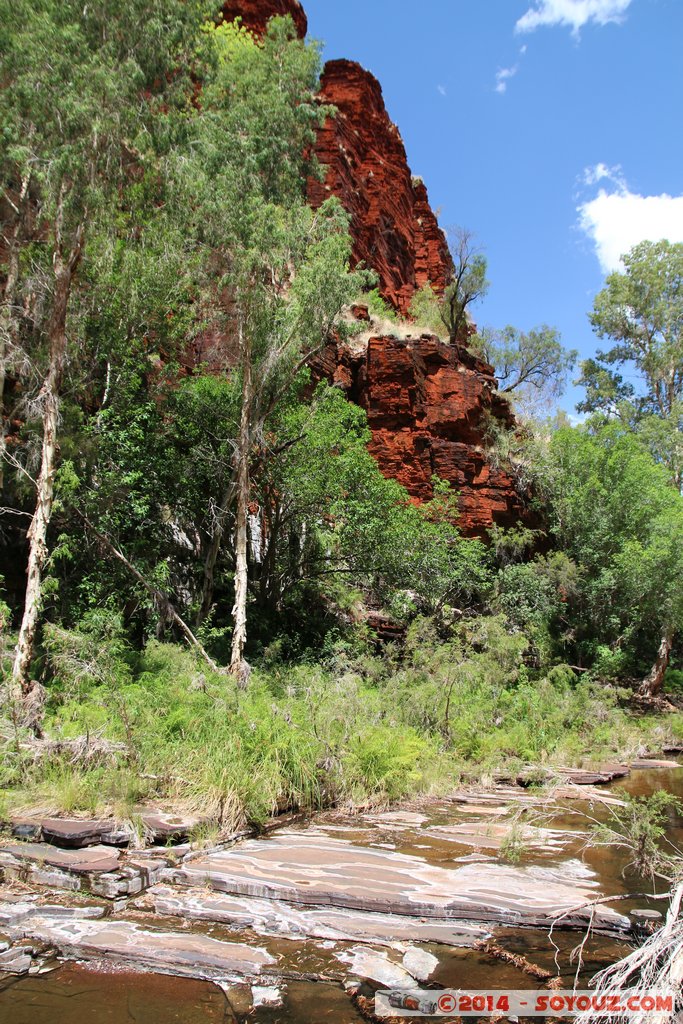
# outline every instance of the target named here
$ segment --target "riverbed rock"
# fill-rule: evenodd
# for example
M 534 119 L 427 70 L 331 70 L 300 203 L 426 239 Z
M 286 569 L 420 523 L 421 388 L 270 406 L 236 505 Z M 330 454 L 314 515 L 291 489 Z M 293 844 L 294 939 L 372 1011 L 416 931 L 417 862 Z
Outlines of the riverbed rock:
M 259 934 L 294 939 L 305 937 L 342 941 L 358 941 L 394 945 L 408 942 L 432 942 L 455 947 L 472 946 L 488 933 L 488 929 L 472 922 L 433 918 L 424 920 L 398 915 L 374 913 L 329 906 L 307 907 L 279 900 L 255 899 L 245 896 L 234 896 L 208 891 L 197 891 L 160 885 L 149 890 L 157 915 L 178 917 L 182 919 L 220 923 L 242 928 L 251 928 Z
M 631 768 L 636 769 L 676 769 L 682 767 L 677 761 L 671 760 L 644 758 L 640 758 L 631 762 Z
M 478 849 L 501 851 L 510 842 L 514 840 L 521 847 L 548 854 L 554 854 L 576 840 L 582 833 L 572 831 L 543 828 L 531 825 L 494 822 L 487 820 L 481 822 L 473 821 L 449 825 L 433 825 L 427 831 L 427 835 L 449 840 Z
M 628 765 L 620 764 L 606 764 L 591 769 L 568 767 L 548 768 L 530 767 L 517 774 L 517 783 L 523 786 L 557 780 L 579 786 L 592 786 L 598 784 L 605 784 L 630 775 L 630 769 Z
M 335 907 L 416 918 L 458 919 L 545 926 L 560 912 L 564 926 L 583 926 L 594 913 L 594 929 L 617 933 L 628 928 L 628 919 L 603 905 L 587 910 L 581 906 L 598 897 L 594 883 L 587 878 L 569 878 L 561 862 L 553 869 L 536 866 L 515 867 L 493 863 L 473 863 L 450 869 L 430 864 L 416 856 L 356 845 L 348 840 L 327 836 L 322 829 L 311 828 L 301 831 L 280 833 L 268 841 L 249 840 L 227 850 L 211 853 L 177 869 L 165 871 L 164 880 L 190 886 L 208 886 L 225 893 L 291 902 L 297 905 Z
M 280 1008 L 283 1004 L 283 998 L 281 990 L 275 986 L 252 986 L 252 996 L 254 1008 Z
M 41 837 L 41 821 L 32 819 L 13 819 L 10 823 L 10 830 L 13 837 L 24 840 L 31 841 L 38 841 Z
M 339 961 L 349 966 L 355 975 L 362 979 L 368 980 L 382 987 L 407 989 L 417 987 L 417 979 L 404 967 L 390 960 L 386 953 L 361 946 L 357 946 L 349 949 L 345 949 L 334 954 Z
M 404 954 L 402 962 L 405 969 L 415 978 L 420 981 L 426 981 L 435 970 L 439 963 L 439 959 L 426 950 L 420 949 L 416 947 L 412 947 Z
M 209 980 L 237 977 L 257 977 L 277 963 L 276 958 L 264 949 L 238 942 L 228 942 L 205 935 L 151 928 L 130 920 L 57 920 L 37 915 L 28 919 L 21 927 L 24 936 L 38 939 L 56 948 L 62 956 L 72 959 L 97 960 L 111 960 L 119 965 Z
M 199 816 L 185 814 L 154 808 L 141 810 L 140 815 L 143 825 L 151 834 L 154 843 L 159 844 L 181 843 L 187 840 L 192 831 L 206 819 Z
M 32 965 L 33 961 L 32 953 L 28 950 L 21 946 L 13 946 L 0 953 L 0 973 L 6 973 L 18 975 L 27 974 Z
M 114 900 L 123 897 L 140 894 L 147 886 L 158 881 L 167 865 L 165 860 L 143 860 L 138 863 L 133 859 L 128 860 L 116 849 L 99 845 L 76 849 L 63 849 L 44 843 L 22 843 L 6 845 L 0 849 L 0 867 L 8 879 L 28 880 L 35 885 L 67 890 L 72 892 L 87 891 L 95 895 Z
M 113 819 L 96 820 L 80 819 L 52 818 L 42 820 L 41 825 L 43 841 L 66 848 L 80 848 L 97 845 L 127 846 L 131 839 L 131 832 L 121 826 Z

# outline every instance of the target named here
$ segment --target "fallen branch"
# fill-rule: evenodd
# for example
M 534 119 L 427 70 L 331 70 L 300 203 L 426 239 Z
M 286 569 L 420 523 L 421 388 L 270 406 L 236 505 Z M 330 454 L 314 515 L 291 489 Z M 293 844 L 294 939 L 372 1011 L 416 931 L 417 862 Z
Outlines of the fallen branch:
M 214 672 L 221 674 L 223 671 L 210 656 L 189 627 L 181 617 L 166 594 L 150 583 L 106 535 L 96 528 L 80 510 L 75 509 L 76 513 L 90 531 L 112 556 L 122 563 L 134 577 L 153 598 L 162 614 L 177 626 L 191 647 L 195 649 Z
M 94 738 L 84 735 L 68 740 L 51 740 L 37 739 L 28 741 L 21 744 L 21 750 L 26 751 L 32 756 L 34 761 L 67 755 L 71 764 L 90 764 L 94 761 L 115 761 L 119 755 L 127 752 L 126 744 L 119 742 L 112 742 L 98 736 Z
M 653 991 L 674 992 L 674 1002 L 671 1012 L 663 1011 L 654 1016 L 651 1011 L 633 1012 L 622 1015 L 610 1014 L 609 1021 L 613 1024 L 620 1021 L 627 1021 L 631 1024 L 652 1024 L 654 1019 L 660 1024 L 675 1020 L 681 997 L 681 983 L 683 979 L 683 919 L 680 914 L 683 897 L 683 882 L 669 896 L 671 901 L 665 924 L 629 955 L 597 974 L 594 980 L 596 996 L 628 990 L 636 997 Z M 608 1020 L 608 1014 L 587 1011 L 577 1018 L 577 1024 L 601 1024 Z
M 500 961 L 514 966 L 530 976 L 540 980 L 547 981 L 554 977 L 553 973 L 531 962 L 523 955 L 510 952 L 491 940 L 484 939 L 478 941 L 474 944 L 475 948 Z

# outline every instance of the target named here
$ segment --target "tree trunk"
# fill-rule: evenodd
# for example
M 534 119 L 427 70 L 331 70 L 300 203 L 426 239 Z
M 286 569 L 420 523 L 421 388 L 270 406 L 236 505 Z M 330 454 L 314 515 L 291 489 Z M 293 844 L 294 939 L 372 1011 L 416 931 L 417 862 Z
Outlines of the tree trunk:
M 49 346 L 49 368 L 42 390 L 44 401 L 41 466 L 37 481 L 36 507 L 28 532 L 29 552 L 24 610 L 13 662 L 11 692 L 12 699 L 16 701 L 28 695 L 31 689 L 29 675 L 33 657 L 41 604 L 42 576 L 47 556 L 47 534 L 52 511 L 57 454 L 57 436 L 61 386 L 67 347 L 66 323 L 73 276 L 82 252 L 83 224 L 77 229 L 69 258 L 64 260 L 61 253 L 61 217 L 58 212 L 56 228 L 57 243 L 53 261 L 54 269 L 54 291 L 52 313 L 48 328 Z
M 655 662 L 647 676 L 642 682 L 638 691 L 641 696 L 651 698 L 657 696 L 662 690 L 665 676 L 669 663 L 674 637 L 674 629 L 666 628 L 661 639 Z
M 4 469 L 6 442 L 8 427 L 4 413 L 4 396 L 7 368 L 7 361 L 14 332 L 13 327 L 13 309 L 19 277 L 19 258 L 20 252 L 19 239 L 24 223 L 24 211 L 29 189 L 30 176 L 26 175 L 23 179 L 16 209 L 16 221 L 10 238 L 8 267 L 0 312 L 0 491 L 4 484 Z
M 251 446 L 251 414 L 253 398 L 253 388 L 250 344 L 244 333 L 243 324 L 240 318 L 239 333 L 242 375 L 242 400 L 239 435 L 236 455 L 237 489 L 235 562 L 235 595 L 232 613 L 234 626 L 230 667 L 230 671 L 242 684 L 245 680 L 246 675 L 243 655 L 247 636 L 248 547 L 248 512 L 250 481 L 249 463 Z

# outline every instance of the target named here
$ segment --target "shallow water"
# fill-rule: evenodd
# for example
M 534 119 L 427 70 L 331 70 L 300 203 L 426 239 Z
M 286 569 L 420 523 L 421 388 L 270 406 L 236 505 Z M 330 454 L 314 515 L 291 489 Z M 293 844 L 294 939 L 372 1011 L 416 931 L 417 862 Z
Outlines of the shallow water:
M 182 1024 L 226 1024 L 256 1020 L 260 1024 L 308 1024 L 312 1022 L 352 1024 L 363 1019 L 340 984 L 289 980 L 284 989 L 284 1008 L 248 1013 L 248 1000 L 236 990 L 233 998 L 212 984 L 166 976 L 114 970 L 104 972 L 68 963 L 49 974 L 0 981 L 0 1024 Z M 368 818 L 343 821 L 341 817 L 321 815 L 322 827 L 357 844 L 386 848 L 417 856 L 433 864 L 450 865 L 473 855 L 473 847 L 438 832 L 439 826 L 482 819 L 466 807 L 445 802 L 426 808 L 429 820 L 412 826 L 409 819 L 396 821 Z M 598 802 L 566 801 L 559 811 L 536 823 L 542 827 L 570 831 L 560 847 L 526 850 L 522 862 L 548 866 L 569 861 L 593 871 L 601 890 L 616 894 L 640 893 L 653 890 L 626 868 L 627 857 L 617 848 L 586 848 L 583 832 L 591 825 L 588 819 L 605 820 L 612 811 Z M 575 955 L 583 934 L 557 930 L 550 941 L 547 930 L 494 928 L 494 939 L 509 952 L 524 955 L 530 962 L 561 976 L 566 988 L 577 980 L 585 984 L 596 971 L 624 955 L 629 948 L 624 942 L 591 935 L 582 950 L 580 963 Z M 428 946 L 440 962 L 430 981 L 436 987 L 539 989 L 543 984 L 514 966 L 494 959 L 480 950 Z M 683 798 L 683 769 L 641 769 L 606 788 L 616 796 L 621 792 L 642 796 L 664 789 Z M 317 948 L 314 941 L 292 942 L 282 939 L 268 943 L 282 958 L 279 966 L 290 972 L 329 971 L 330 953 Z M 667 839 L 683 850 L 683 820 L 671 811 Z M 658 906 L 641 895 L 612 905 L 622 914 L 632 907 Z M 482 850 L 474 856 L 496 856 L 496 849 Z M 205 929 L 215 934 L 222 930 L 208 925 Z M 256 944 L 263 945 L 263 937 L 255 937 Z M 485 820 L 498 821 L 493 814 Z
M 124 972 L 98 972 L 73 964 L 66 964 L 50 974 L 24 978 L 8 985 L 0 994 L 0 1024 L 120 1024 L 226 1024 L 231 1018 L 224 993 L 216 986 L 192 980 L 159 975 Z

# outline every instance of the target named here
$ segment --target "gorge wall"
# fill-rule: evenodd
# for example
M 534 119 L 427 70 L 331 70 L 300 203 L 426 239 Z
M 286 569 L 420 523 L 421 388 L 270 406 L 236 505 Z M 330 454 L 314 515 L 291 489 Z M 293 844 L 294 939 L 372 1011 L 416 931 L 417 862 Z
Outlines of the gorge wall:
M 347 346 L 331 343 L 316 361 L 314 372 L 338 384 L 352 401 L 366 409 L 372 437 L 370 449 L 384 474 L 399 481 L 417 502 L 431 498 L 433 474 L 450 481 L 460 494 L 460 525 L 465 534 L 484 536 L 491 524 L 511 525 L 526 517 L 527 496 L 519 494 L 511 477 L 491 463 L 486 451 L 486 430 L 491 420 L 510 427 L 514 421 L 509 405 L 497 391 L 493 369 L 460 346 L 447 345 L 430 335 L 400 337 L 373 332 L 370 321 L 363 342 Z M 338 196 L 351 218 L 354 258 L 376 271 L 382 296 L 402 315 L 407 314 L 414 292 L 428 282 L 438 291 L 446 285 L 452 265 L 446 239 L 431 208 L 424 183 L 411 175 L 404 144 L 386 109 L 380 83 L 356 62 L 336 59 L 325 64 L 321 82 L 320 100 L 337 108 L 319 132 L 315 152 L 324 170 L 324 179 L 308 181 L 309 200 L 315 208 L 331 195 Z M 246 27 L 261 34 L 270 16 L 291 13 L 301 38 L 306 34 L 306 16 L 298 0 L 228 0 L 223 7 L 225 17 L 241 16 Z
M 433 496 L 432 475 L 449 481 L 459 492 L 460 528 L 468 536 L 484 536 L 492 523 L 509 527 L 526 516 L 526 499 L 516 491 L 512 477 L 490 463 L 482 443 L 489 420 L 513 427 L 513 418 L 508 403 L 498 394 L 492 368 L 464 348 L 449 345 L 430 335 L 416 337 L 372 336 L 362 346 L 328 346 L 315 369 L 343 389 L 348 398 L 366 410 L 372 437 L 369 448 L 385 475 L 399 481 L 416 501 L 428 500 Z

